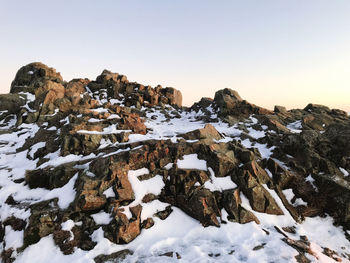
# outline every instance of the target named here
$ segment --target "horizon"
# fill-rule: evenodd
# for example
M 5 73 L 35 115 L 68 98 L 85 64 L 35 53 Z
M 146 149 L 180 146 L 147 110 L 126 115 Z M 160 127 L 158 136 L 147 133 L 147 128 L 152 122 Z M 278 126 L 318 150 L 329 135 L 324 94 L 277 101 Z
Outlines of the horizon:
M 262 107 L 273 109 L 274 105 L 281 105 L 289 108 L 304 108 L 308 103 L 320 104 L 350 112 L 350 52 L 348 48 L 350 44 L 350 2 L 346 1 L 329 2 L 325 1 L 262 3 L 255 1 L 241 3 L 237 1 L 224 1 L 219 5 L 206 1 L 188 3 L 184 1 L 173 3 L 159 1 L 124 3 L 120 1 L 105 1 L 104 5 L 90 1 L 61 2 L 52 4 L 43 1 L 27 2 L 19 4 L 8 1 L 3 4 L 4 13 L 0 20 L 0 32 L 4 39 L 0 44 L 2 61 L 0 65 L 0 93 L 8 93 L 11 83 L 20 67 L 35 61 L 39 61 L 58 70 L 66 81 L 81 77 L 93 80 L 105 69 L 125 75 L 131 81 L 153 86 L 158 84 L 175 88 L 183 92 L 183 105 L 190 106 L 204 97 L 214 97 L 215 91 L 226 88 L 236 90 L 243 99 Z

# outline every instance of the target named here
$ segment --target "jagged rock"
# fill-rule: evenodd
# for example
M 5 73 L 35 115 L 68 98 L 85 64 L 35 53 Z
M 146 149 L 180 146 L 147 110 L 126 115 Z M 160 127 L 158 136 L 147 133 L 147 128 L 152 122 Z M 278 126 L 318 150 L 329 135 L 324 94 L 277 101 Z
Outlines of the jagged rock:
M 178 106 L 179 107 L 183 106 L 182 105 L 182 95 L 180 91 L 173 88 L 172 88 L 166 87 L 168 88 L 161 89 L 161 93 L 167 98 L 168 98 L 169 104 Z
M 195 130 L 182 135 L 182 137 L 188 140 L 202 139 L 219 140 L 222 138 L 222 137 L 218 131 L 210 124 L 206 124 L 204 128 Z
M 125 214 L 120 211 L 117 211 L 114 221 L 107 227 L 110 229 L 111 236 L 106 237 L 119 244 L 123 244 L 128 243 L 135 239 L 139 235 L 141 231 L 141 219 L 140 219 L 142 208 L 141 204 L 134 207 L 130 207 L 130 211 L 132 215 L 132 217 L 129 221 Z
M 32 63 L 20 69 L 11 87 L 11 94 L 0 96 L 0 111 L 8 111 L 1 113 L 0 134 L 1 155 L 5 158 L 24 158 L 31 167 L 7 167 L 6 162 L 1 162 L 1 168 L 7 177 L 1 187 L 5 194 L 4 208 L 8 214 L 0 224 L 0 240 L 3 244 L 2 260 L 10 262 L 27 247 L 50 235 L 63 254 L 71 254 L 78 248 L 82 250 L 92 250 L 96 244 L 93 240 L 97 230 L 112 242 L 122 245 L 131 242 L 143 232 L 157 225 L 173 221 L 174 205 L 205 226 L 219 226 L 231 221 L 243 224 L 251 222 L 259 223 L 260 214 L 249 210 L 241 202 L 248 202 L 254 211 L 281 216 L 286 209 L 296 222 L 300 223 L 305 217 L 329 215 L 346 230 L 350 227 L 350 187 L 349 183 L 350 161 L 350 119 L 347 113 L 320 105 L 309 104 L 305 109 L 288 110 L 281 106 L 276 106 L 273 112 L 249 103 L 241 98 L 236 91 L 225 89 L 217 92 L 214 99 L 204 98 L 190 108 L 182 107 L 182 96 L 178 89 L 146 86 L 135 82 L 129 82 L 125 76 L 106 70 L 93 81 L 86 79 L 75 79 L 65 83 L 58 72 L 40 63 Z M 45 198 L 36 195 L 34 188 L 54 189 L 55 195 L 67 185 L 75 193 L 71 203 L 63 205 L 57 198 L 39 202 Z M 305 253 L 313 253 L 306 238 L 290 239 L 282 230 L 275 230 L 285 237 L 285 242 L 299 252 L 297 260 L 307 261 Z M 9 227 L 16 231 L 24 231 L 24 247 L 4 249 Z M 179 168 L 184 155 L 195 154 L 201 162 L 206 162 L 206 166 L 196 167 L 195 162 L 190 164 L 191 169 Z M 117 261 L 130 253 L 125 252 L 95 257 L 95 262 Z M 141 214 L 143 207 L 147 213 L 161 202 L 169 204 L 154 211 L 141 221 Z M 12 186 L 32 191 L 34 195 L 12 193 Z M 71 219 L 75 225 L 68 231 L 61 224 Z M 31 214 L 27 220 L 17 219 L 19 211 Z M 265 243 L 260 242 L 252 246 L 253 250 L 264 250 Z M 330 250 L 324 249 L 323 253 L 336 260 L 337 256 Z M 169 250 L 157 254 L 165 256 L 179 255 Z M 141 195 L 139 189 L 142 184 L 150 188 Z M 297 235 L 301 232 L 292 225 L 289 229 Z M 135 178 L 131 171 L 140 170 L 141 174 Z M 220 257 L 219 253 L 209 252 L 210 257 Z M 225 127 L 221 121 L 236 125 Z M 200 125 L 204 128 L 189 131 Z M 183 124 L 190 127 L 170 126 Z M 264 230 L 267 235 L 274 229 Z M 260 135 L 254 137 L 254 129 Z
M 129 130 L 129 129 L 136 133 L 145 134 L 146 134 L 146 127 L 143 121 L 138 114 L 134 113 L 130 113 L 132 114 L 124 114 L 122 118 L 121 117 L 121 122 L 119 126 L 120 129 Z
M 67 164 L 61 165 L 57 167 L 51 168 L 53 167 L 48 167 L 43 169 L 31 170 L 26 172 L 25 178 L 26 182 L 30 188 L 41 188 L 52 189 L 62 187 L 78 172 L 78 169 L 74 168 L 75 163 L 70 163 L 72 164 Z
M 23 105 L 25 105 L 25 100 L 23 97 L 25 96 L 18 94 L 0 94 L 0 111 L 7 111 L 8 114 L 17 114 L 20 110 Z
M 151 228 L 154 224 L 154 220 L 151 218 L 147 218 L 147 219 L 143 221 L 141 226 L 143 227 L 141 228 L 147 229 Z
M 16 74 L 15 78 L 11 84 L 10 93 L 17 93 L 22 91 L 26 92 L 27 91 L 34 94 L 35 89 L 32 85 L 39 79 L 51 80 L 62 84 L 63 80 L 61 76 L 59 72 L 58 74 L 55 69 L 49 67 L 39 62 L 34 62 L 20 68 Z
M 112 262 L 116 263 L 124 261 L 124 260 L 128 255 L 132 255 L 133 254 L 132 251 L 128 250 L 129 249 L 125 249 L 111 254 L 109 255 L 100 255 L 94 258 L 95 263 L 103 263 Z
M 186 212 L 188 214 L 201 222 L 203 226 L 207 226 L 211 225 L 219 227 L 220 225 L 219 221 L 218 221 L 217 217 L 221 217 L 221 213 L 218 207 L 216 199 L 214 194 L 207 189 L 196 188 L 193 193 L 188 199 L 185 195 L 178 195 L 176 198 L 176 205 Z
M 248 223 L 253 221 L 257 223 L 257 224 L 261 224 L 260 223 L 258 219 L 253 213 L 247 210 L 241 206 L 240 192 L 239 189 L 234 189 L 230 190 L 227 190 L 222 193 L 223 196 L 221 201 L 223 206 L 229 215 L 229 220 L 233 220 L 242 224 Z
M 272 114 L 272 112 L 268 110 L 249 103 L 241 98 L 237 92 L 233 90 L 226 88 L 227 89 L 220 90 L 215 93 L 214 101 L 217 105 L 219 109 L 219 115 L 223 117 L 230 116 L 233 121 L 240 119 L 245 118 L 252 114 Z M 230 122 L 230 118 L 226 119 Z
M 8 218 L 3 222 L 4 227 L 5 226 L 10 225 L 14 231 L 20 231 L 24 229 L 26 225 L 26 222 L 24 220 L 17 218 L 13 216 L 12 216 Z
M 23 247 L 20 249 L 24 249 L 28 246 L 37 243 L 41 238 L 53 233 L 55 229 L 60 223 L 60 210 L 57 204 L 58 199 L 56 198 L 49 200 L 40 202 L 35 204 L 30 207 L 31 211 L 31 215 L 29 219 L 28 223 L 24 231 Z

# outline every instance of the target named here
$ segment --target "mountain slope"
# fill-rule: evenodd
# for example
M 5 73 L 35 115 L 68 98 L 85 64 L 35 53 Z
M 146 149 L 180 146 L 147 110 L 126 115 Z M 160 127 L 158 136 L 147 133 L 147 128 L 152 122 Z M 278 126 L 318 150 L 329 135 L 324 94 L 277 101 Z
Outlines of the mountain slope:
M 122 75 L 105 70 L 95 80 L 75 79 L 66 83 L 57 71 L 40 63 L 32 63 L 20 69 L 11 85 L 11 94 L 0 95 L 0 186 L 0 237 L 3 262 L 69 262 L 102 262 L 124 260 L 128 262 L 160 262 L 181 260 L 185 262 L 308 262 L 312 261 L 329 262 L 338 261 L 349 262 L 350 256 L 350 118 L 345 112 L 310 103 L 305 109 L 288 111 L 277 105 L 273 112 L 249 103 L 241 98 L 237 92 L 227 89 L 216 92 L 214 99 L 204 98 L 190 108 L 182 107 L 182 94 L 174 88 L 152 87 L 130 82 Z

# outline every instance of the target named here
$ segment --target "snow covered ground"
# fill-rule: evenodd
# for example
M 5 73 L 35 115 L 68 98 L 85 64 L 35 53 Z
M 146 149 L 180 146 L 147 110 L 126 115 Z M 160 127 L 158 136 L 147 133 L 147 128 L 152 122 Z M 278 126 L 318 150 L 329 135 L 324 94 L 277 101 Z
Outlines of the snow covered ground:
M 228 221 L 226 211 L 222 211 L 221 228 L 211 226 L 205 228 L 197 221 L 175 207 L 167 220 L 162 220 L 153 216 L 155 225 L 149 229 L 143 229 L 141 234 L 131 243 L 124 245 L 116 245 L 104 237 L 101 227 L 93 233 L 92 239 L 98 243 L 93 250 L 87 252 L 77 248 L 72 255 L 64 255 L 54 243 L 52 235 L 43 238 L 36 244 L 30 246 L 22 253 L 17 252 L 16 262 L 60 262 L 94 262 L 93 258 L 101 254 L 108 254 L 125 249 L 130 249 L 135 253 L 127 257 L 124 262 L 274 262 L 296 262 L 297 251 L 282 241 L 283 236 L 275 228 L 295 226 L 295 234 L 285 233 L 288 237 L 299 240 L 304 234 L 308 237 L 318 258 L 306 255 L 313 262 L 337 262 L 321 253 L 323 247 L 327 247 L 340 254 L 350 254 L 350 245 L 342 228 L 333 226 L 331 217 L 308 218 L 302 223 L 295 222 L 277 195 L 266 187 L 269 192 L 277 200 L 285 215 L 281 216 L 263 214 L 253 211 L 246 197 L 242 194 L 243 207 L 253 212 L 260 221 L 260 225 L 253 222 L 244 225 Z M 65 186 L 51 191 L 39 188 L 31 190 L 24 182 L 15 184 L 14 180 L 24 178 L 25 170 L 36 168 L 38 160 L 27 159 L 28 150 L 16 152 L 28 138 L 32 137 L 40 128 L 35 124 L 22 124 L 17 132 L 9 134 L 0 134 L 1 147 L 0 152 L 0 200 L 1 208 L 0 217 L 2 221 L 12 215 L 27 221 L 31 213 L 28 209 L 10 206 L 4 202 L 11 193 L 15 199 L 22 202 L 33 203 L 58 197 L 60 208 L 66 208 L 75 197 L 74 184 L 77 176 L 73 177 Z M 204 127 L 204 122 L 196 120 L 196 113 L 180 112 L 180 118 L 173 118 L 171 122 L 166 121 L 165 115 L 159 110 L 147 113 L 146 126 L 150 129 L 146 135 L 134 134 L 129 137 L 131 142 L 153 139 L 171 139 L 176 143 L 179 134 Z M 142 197 L 148 193 L 159 194 L 164 185 L 161 177 L 157 176 L 141 181 L 136 177 L 149 172 L 145 168 L 129 172 L 128 176 L 135 194 L 135 201 L 125 208 L 125 213 L 130 217 L 128 207 L 142 203 Z M 193 168 L 201 170 L 209 170 L 212 180 L 204 185 L 207 189 L 220 191 L 237 187 L 229 178 L 218 178 L 204 160 L 199 160 L 196 154 L 186 156 L 175 164 L 180 168 Z M 224 141 L 234 140 L 243 132 L 235 126 L 229 126 L 225 122 L 210 123 L 224 136 Z M 6 226 L 6 247 L 0 248 L 0 252 L 10 247 L 18 248 L 22 246 L 23 231 L 15 231 Z M 75 160 L 102 157 L 93 154 L 86 156 L 69 155 L 61 158 L 56 152 L 49 156 L 50 161 L 43 166 L 56 165 Z M 156 200 L 143 205 L 142 219 L 152 216 L 155 212 L 163 210 L 168 204 Z M 274 149 L 246 139 L 241 143 L 246 147 L 257 147 L 263 158 L 268 158 Z M 102 212 L 91 215 L 98 224 L 108 224 L 111 219 L 109 214 Z M 257 139 L 263 137 L 266 131 L 257 131 L 247 122 L 247 128 L 250 136 Z M 300 123 L 296 122 L 287 127 L 293 132 L 300 132 Z M 46 146 L 41 142 L 29 150 L 29 156 L 33 157 L 35 150 Z M 69 231 L 76 223 L 68 220 L 63 227 Z M 103 129 L 103 134 L 117 131 L 115 126 Z M 292 190 L 285 190 L 286 197 L 291 200 L 294 196 Z M 106 190 L 106 196 L 112 196 L 114 191 Z M 173 252 L 172 256 L 164 256 L 169 252 Z M 298 198 L 296 202 L 304 202 Z M 10 127 L 2 127 L 3 130 Z

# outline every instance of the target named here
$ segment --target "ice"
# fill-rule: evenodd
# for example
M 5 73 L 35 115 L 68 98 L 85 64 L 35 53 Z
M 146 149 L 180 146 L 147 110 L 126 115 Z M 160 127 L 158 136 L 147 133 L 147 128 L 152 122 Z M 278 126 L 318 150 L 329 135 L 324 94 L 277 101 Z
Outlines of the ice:
M 197 154 L 191 154 L 187 155 L 184 155 L 182 161 L 180 158 L 177 162 L 177 167 L 181 169 L 192 169 L 203 170 L 207 170 L 207 164 L 205 160 L 199 160 Z

